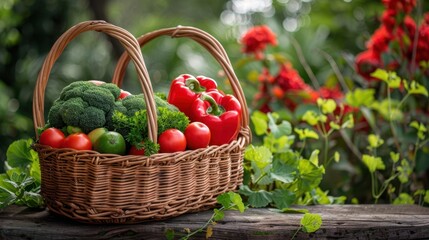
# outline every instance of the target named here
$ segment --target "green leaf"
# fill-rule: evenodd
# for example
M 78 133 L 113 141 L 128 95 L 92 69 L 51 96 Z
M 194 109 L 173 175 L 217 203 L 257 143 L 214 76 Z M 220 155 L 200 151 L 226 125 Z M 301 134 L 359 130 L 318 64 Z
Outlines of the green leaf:
M 286 189 L 277 189 L 275 190 L 274 190 L 272 195 L 272 199 L 274 203 L 278 209 L 285 209 L 290 207 L 294 202 L 296 198 L 296 196 L 294 192 Z
M 299 190 L 304 192 L 307 191 L 311 190 L 319 185 L 322 179 L 324 172 L 325 172 L 323 166 L 319 167 L 317 166 L 313 163 L 308 160 L 302 158 L 299 162 L 298 169 L 299 170 L 297 176 L 298 182 L 298 186 Z
M 380 147 L 384 142 L 384 140 L 380 138 L 380 136 L 372 134 L 369 134 L 368 137 L 368 142 L 371 148 L 374 149 Z
M 317 98 L 317 103 L 319 107 L 320 107 L 323 114 L 329 114 L 334 112 L 337 106 L 335 101 L 332 99 L 323 99 L 319 98 L 318 100 Z
M 339 162 L 340 160 L 340 153 L 337 151 L 335 151 L 334 156 L 334 160 L 335 162 Z
M 257 208 L 260 207 L 265 207 L 272 202 L 272 193 L 265 191 L 266 190 L 252 191 L 248 186 L 244 185 L 243 184 L 240 188 L 239 192 L 244 195 L 248 197 L 248 201 L 250 205 Z
M 347 118 L 348 118 L 347 120 L 342 123 L 341 128 L 348 128 L 350 129 L 354 127 L 354 119 L 353 114 L 349 114 Z
M 31 149 L 31 146 L 33 142 L 32 139 L 21 139 L 16 141 L 15 141 L 10 145 L 9 146 L 6 154 L 7 158 L 7 164 L 13 168 L 18 167 L 24 168 L 31 164 L 33 163 L 31 162 L 38 160 L 38 153 Z
M 340 125 L 332 121 L 329 123 L 329 124 L 331 128 L 335 130 L 338 130 L 342 127 Z
M 43 200 L 42 196 L 38 193 L 32 192 L 24 192 L 24 194 L 22 198 L 22 201 L 26 206 L 31 207 L 33 208 L 38 207 L 43 205 Z
M 174 240 L 175 235 L 175 231 L 172 229 L 168 228 L 167 230 L 166 228 L 165 235 L 166 239 L 169 240 Z
M 425 203 L 429 203 L 429 190 L 426 190 L 424 198 L 424 201 Z
M 319 139 L 319 138 L 318 134 L 314 131 L 310 129 L 304 128 L 306 129 L 301 129 L 295 128 L 294 130 L 298 135 L 300 140 L 303 140 L 308 138 Z
M 213 220 L 216 221 L 214 222 L 219 221 L 224 219 L 224 211 L 218 209 L 214 209 L 214 213 Z
M 390 151 L 390 156 L 393 162 L 396 163 L 399 161 L 400 155 L 399 153 L 391 152 Z
M 292 127 L 289 121 L 283 121 L 279 124 L 277 124 L 277 120 L 278 116 L 277 116 L 273 113 L 268 113 L 267 115 L 269 119 L 269 126 L 270 132 L 277 138 L 281 138 L 279 137 L 290 135 L 292 131 Z
M 270 150 L 267 147 L 263 146 L 256 146 L 250 145 L 245 151 L 244 158 L 250 161 L 255 163 L 258 168 L 262 169 L 264 168 L 272 162 L 272 154 Z
M 393 202 L 394 205 L 410 205 L 414 204 L 414 200 L 413 197 L 406 193 L 400 193 L 400 194 Z
M 322 219 L 320 215 L 319 214 L 305 213 L 302 219 L 301 220 L 302 230 L 307 233 L 311 233 L 316 231 L 321 227 L 322 223 Z
M 410 85 L 406 80 L 403 81 L 404 85 L 404 88 L 407 90 L 408 94 L 418 94 L 423 95 L 427 97 L 428 97 L 428 92 L 426 88 L 422 85 L 421 85 L 415 81 L 412 81 Z
M 252 122 L 254 126 L 256 135 L 262 135 L 266 133 L 267 133 L 268 125 L 267 123 L 268 119 L 268 118 L 266 114 L 259 111 L 254 111 L 251 117 Z
M 301 119 L 304 121 L 306 121 L 309 125 L 313 126 L 317 125 L 319 118 L 317 113 L 311 110 L 309 110 L 305 112 Z
M 368 168 L 371 173 L 375 172 L 377 170 L 384 170 L 385 168 L 385 166 L 381 158 L 380 157 L 376 157 L 364 154 L 362 157 L 362 160 L 364 163 Z
M 367 107 L 371 106 L 374 101 L 375 90 L 371 88 L 369 89 L 365 89 L 357 88 L 353 91 L 350 91 L 346 94 L 345 101 L 347 104 L 353 107 L 361 107 L 365 106 Z
M 311 154 L 309 160 L 311 162 L 315 165 L 318 166 L 319 164 L 319 156 L 318 158 L 320 151 L 321 150 L 315 149 Z
M 217 202 L 222 205 L 225 209 L 236 209 L 240 211 L 241 213 L 244 212 L 245 208 L 244 204 L 240 195 L 234 192 L 230 191 L 217 196 Z
M 295 180 L 296 174 L 297 169 L 295 164 L 288 162 L 283 161 L 281 158 L 276 158 L 273 160 L 273 164 L 270 176 L 272 179 L 277 180 L 284 183 L 291 183 Z
M 8 190 L 8 189 L 1 186 L 0 187 L 0 209 L 10 205 L 14 203 L 16 201 L 17 197 L 14 192 Z
M 407 160 L 403 159 L 401 162 L 401 166 L 398 166 L 397 168 L 397 172 L 398 170 L 399 174 L 398 178 L 401 183 L 407 183 L 409 180 L 409 176 L 412 174 L 413 170 L 411 166 L 410 165 Z
M 371 74 L 371 76 L 379 79 L 387 83 L 388 87 L 391 88 L 399 88 L 401 84 L 401 78 L 398 76 L 397 76 L 396 72 L 387 71 L 382 69 L 377 69 L 376 71 Z

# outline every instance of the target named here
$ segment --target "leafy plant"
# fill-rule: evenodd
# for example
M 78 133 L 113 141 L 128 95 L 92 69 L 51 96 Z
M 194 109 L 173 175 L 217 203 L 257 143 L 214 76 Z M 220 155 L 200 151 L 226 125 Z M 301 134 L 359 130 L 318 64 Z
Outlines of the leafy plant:
M 7 151 L 6 173 L 0 174 L 0 208 L 3 208 L 12 204 L 23 205 L 34 208 L 43 206 L 43 200 L 40 194 L 40 174 L 39 159 L 37 153 L 31 149 L 32 139 L 23 139 L 12 142 Z

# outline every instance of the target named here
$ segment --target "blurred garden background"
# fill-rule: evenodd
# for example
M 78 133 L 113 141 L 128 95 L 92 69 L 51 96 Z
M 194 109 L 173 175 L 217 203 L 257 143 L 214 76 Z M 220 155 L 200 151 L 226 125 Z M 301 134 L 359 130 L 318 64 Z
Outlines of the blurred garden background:
M 393 120 L 391 111 L 383 120 L 382 110 L 387 108 L 383 101 L 392 86 L 383 85 L 381 80 L 370 80 L 356 69 L 356 57 L 369 48 L 368 43 L 385 18 L 389 2 L 403 3 L 403 12 L 393 16 L 396 26 L 408 15 L 413 17 L 415 24 L 414 30 L 425 22 L 424 13 L 429 11 L 429 5 L 422 1 L 335 0 L 331 1 L 303 0 L 220 0 L 214 1 L 184 0 L 180 1 L 162 0 L 157 1 L 137 0 L 122 1 L 118 0 L 2 0 L 0 5 L 0 157 L 4 160 L 8 145 L 14 140 L 24 138 L 34 138 L 34 129 L 32 119 L 32 101 L 34 85 L 44 59 L 53 44 L 62 33 L 78 22 L 94 19 L 102 19 L 126 29 L 136 36 L 161 28 L 187 25 L 201 28 L 216 37 L 226 49 L 241 83 L 251 110 L 272 111 L 295 126 L 309 125 L 322 136 L 324 131 L 302 121 L 302 117 L 306 111 L 316 108 L 315 102 L 301 101 L 291 104 L 285 102 L 288 89 L 271 89 L 276 83 L 268 81 L 270 90 L 264 90 L 263 75 L 264 68 L 273 77 L 282 65 L 271 64 L 268 69 L 269 61 L 288 63 L 304 82 L 314 90 L 327 89 L 325 93 L 317 96 L 336 100 L 339 107 L 347 93 L 357 89 L 374 89 L 372 96 L 379 101 L 378 107 L 347 101 L 348 105 L 361 109 L 354 116 L 354 129 L 340 130 L 330 135 L 328 150 L 330 155 L 336 153 L 335 162 L 324 165 L 326 172 L 321 185 L 322 189 L 329 191 L 329 195 L 347 197 L 347 202 L 372 202 L 375 195 L 371 193 L 371 173 L 363 160 L 363 154 L 373 151 L 384 143 L 385 149 L 369 157 L 381 157 L 385 167 L 375 166 L 375 170 L 393 169 L 392 173 L 378 173 L 374 176 L 382 185 L 392 176 L 397 176 L 386 183 L 386 194 L 380 199 L 385 202 L 393 202 L 404 190 L 417 202 L 423 191 L 429 188 L 428 180 L 429 158 L 426 130 L 421 127 L 409 127 L 411 122 L 417 120 L 416 126 L 427 126 L 428 100 L 423 96 L 410 96 L 401 92 L 392 92 L 392 99 L 397 98 L 393 105 L 397 106 L 404 97 L 408 98 L 399 118 Z M 58 96 L 60 89 L 73 81 L 94 79 L 110 81 L 118 58 L 123 50 L 119 43 L 99 33 L 91 32 L 79 36 L 66 49 L 53 68 L 46 92 L 46 110 Z M 188 39 L 178 39 L 161 38 L 147 45 L 142 50 L 154 89 L 158 91 L 167 91 L 171 80 L 183 73 L 209 76 L 221 82 L 225 81 L 218 63 L 198 45 Z M 264 24 L 275 34 L 276 43 L 264 49 L 264 62 L 245 53 L 242 38 L 248 30 Z M 393 68 L 386 54 L 377 59 L 385 64 L 373 64 L 394 71 L 403 78 L 413 77 L 423 88 L 428 88 L 427 76 L 423 67 L 410 74 L 401 68 Z M 133 93 L 139 93 L 139 83 L 130 65 L 123 88 Z M 298 141 L 294 147 L 303 148 L 303 154 L 309 155 L 315 149 L 324 149 L 324 142 L 308 140 L 304 148 Z M 412 45 L 414 36 L 400 39 L 399 48 Z M 366 138 L 373 133 L 384 141 L 373 144 Z M 401 159 L 388 164 L 392 154 L 400 154 Z M 398 46 L 389 43 L 387 48 L 394 50 Z M 392 120 L 398 129 L 391 133 Z M 396 189 L 391 185 L 395 180 L 399 183 Z M 273 94 L 263 103 L 265 94 Z M 390 54 L 390 58 L 397 59 L 402 57 Z M 402 173 L 407 179 L 397 180 Z M 227 84 L 219 84 L 228 92 Z M 254 142 L 263 140 L 255 136 Z M 404 62 L 394 61 L 398 66 Z M 408 12 L 407 6 L 413 6 Z M 369 95 L 356 96 L 362 98 Z

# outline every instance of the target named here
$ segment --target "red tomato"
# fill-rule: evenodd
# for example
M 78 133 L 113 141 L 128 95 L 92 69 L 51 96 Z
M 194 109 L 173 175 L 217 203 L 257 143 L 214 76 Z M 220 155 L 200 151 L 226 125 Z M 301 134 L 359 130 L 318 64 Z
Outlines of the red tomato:
M 198 122 L 193 122 L 189 124 L 184 133 L 186 138 L 187 146 L 189 149 L 193 149 L 204 148 L 208 146 L 210 142 L 211 137 L 211 133 L 209 128 L 204 123 Z
M 64 148 L 72 148 L 78 150 L 91 150 L 92 148 L 92 144 L 90 139 L 86 134 L 82 133 L 77 133 L 67 136 L 64 140 L 62 146 Z
M 40 144 L 46 145 L 50 146 L 54 148 L 60 148 L 65 138 L 65 137 L 64 133 L 60 130 L 52 127 L 53 128 L 49 128 L 42 132 L 39 139 Z
M 134 146 L 132 146 L 129 151 L 128 154 L 131 155 L 145 155 L 145 152 L 143 148 L 142 149 L 138 149 Z
M 185 136 L 180 130 L 176 129 L 168 129 L 161 134 L 158 139 L 158 142 L 160 146 L 160 152 L 163 153 L 170 153 L 180 151 L 184 151 L 186 148 L 186 140 Z
M 131 93 L 127 91 L 121 89 L 120 95 L 119 95 L 118 99 L 122 99 L 130 95 L 131 95 Z

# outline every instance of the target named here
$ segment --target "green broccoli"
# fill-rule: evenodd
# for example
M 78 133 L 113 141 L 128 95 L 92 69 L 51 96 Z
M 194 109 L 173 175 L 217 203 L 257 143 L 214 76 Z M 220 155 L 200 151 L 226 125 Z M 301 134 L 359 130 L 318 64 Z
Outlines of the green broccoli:
M 60 128 L 68 126 L 72 126 L 81 128 L 83 132 L 87 133 L 96 128 L 100 127 L 104 127 L 112 116 L 112 111 L 117 108 L 115 104 L 121 90 L 116 85 L 108 83 L 97 85 L 93 83 L 85 81 L 77 81 L 65 87 L 60 94 L 60 97 L 55 101 L 48 114 L 48 124 L 53 127 Z M 109 130 L 113 130 L 111 127 Z
M 124 136 L 128 143 L 135 146 L 141 146 L 141 142 L 147 142 L 148 131 L 147 110 L 141 106 L 147 107 L 146 106 L 143 95 L 137 95 L 133 96 L 129 96 L 122 100 L 122 104 L 127 109 L 118 110 L 114 111 L 112 118 L 113 125 L 115 130 Z M 159 135 L 166 130 L 172 128 L 176 128 L 183 132 L 189 124 L 189 118 L 182 112 L 177 109 L 177 108 L 161 98 L 155 95 L 155 100 L 157 108 L 158 135 Z M 149 155 L 154 153 L 146 149 L 150 144 L 145 147 L 145 154 Z M 149 149 L 158 149 L 153 146 Z

